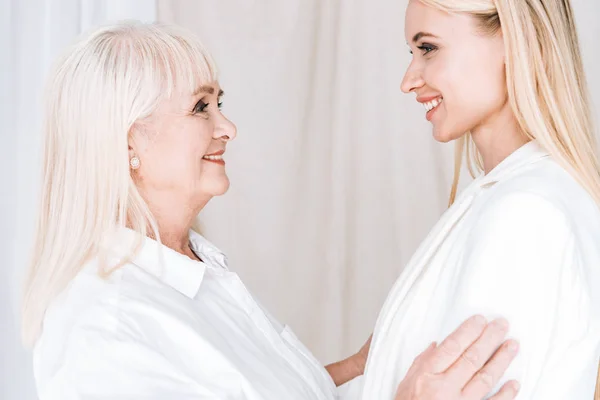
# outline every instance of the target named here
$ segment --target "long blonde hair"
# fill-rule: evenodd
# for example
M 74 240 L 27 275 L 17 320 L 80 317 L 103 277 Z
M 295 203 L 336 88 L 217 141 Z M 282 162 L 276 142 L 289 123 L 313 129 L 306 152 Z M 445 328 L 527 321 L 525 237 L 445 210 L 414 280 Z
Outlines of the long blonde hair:
M 134 184 L 130 173 L 128 147 L 129 134 L 134 123 L 150 116 L 162 101 L 178 94 L 191 93 L 200 86 L 216 79 L 216 69 L 211 57 L 193 34 L 177 27 L 160 24 L 147 24 L 132 21 L 99 28 L 73 45 L 59 61 L 48 80 L 43 128 L 43 172 L 34 247 L 24 290 L 22 333 L 25 345 L 33 345 L 39 336 L 47 307 L 77 274 L 88 260 L 101 255 L 101 244 L 106 235 L 127 225 L 145 237 L 148 229 L 158 237 L 155 220 Z M 118 266 L 105 266 L 107 272 Z
M 419 0 L 425 4 L 450 13 L 466 13 L 476 17 L 483 34 L 495 34 L 501 29 L 504 38 L 506 63 L 506 78 L 509 101 L 520 127 L 530 139 L 535 139 L 550 153 L 553 158 L 572 174 L 600 206 L 600 171 L 599 156 L 588 91 L 572 7 L 569 0 Z M 469 133 L 456 142 L 454 178 L 450 198 L 450 205 L 455 201 L 464 152 L 467 156 L 466 164 L 472 176 L 478 171 L 482 172 L 482 160 Z M 600 400 L 600 367 L 596 385 L 595 400 Z
M 600 205 L 600 165 L 588 91 L 572 7 L 569 0 L 420 0 L 425 4 L 450 13 L 465 13 L 473 15 L 479 22 L 483 34 L 494 34 L 501 30 L 504 38 L 506 62 L 506 78 L 509 102 L 522 131 L 531 139 L 536 139 L 563 167 L 569 171 Z M 450 199 L 451 205 L 455 197 L 464 153 L 468 153 L 466 163 L 471 173 L 482 170 L 482 161 L 468 133 L 456 142 L 455 170 Z

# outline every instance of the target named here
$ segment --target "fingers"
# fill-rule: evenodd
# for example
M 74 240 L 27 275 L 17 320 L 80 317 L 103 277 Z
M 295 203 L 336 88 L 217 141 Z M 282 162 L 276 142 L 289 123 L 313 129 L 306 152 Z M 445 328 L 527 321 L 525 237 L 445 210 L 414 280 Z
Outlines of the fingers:
M 450 368 L 445 373 L 452 382 L 460 382 L 464 387 L 471 379 L 488 361 L 502 343 L 508 330 L 508 322 L 504 319 L 496 319 L 486 326 L 481 336 L 467 348 Z
M 483 332 L 486 326 L 486 321 L 484 317 L 478 315 L 468 319 L 462 324 L 441 343 L 436 349 L 431 361 L 431 372 L 436 373 L 441 373 L 445 371 L 456 362 L 466 349 L 478 339 Z
M 417 356 L 411 365 L 407 374 L 407 375 L 411 375 L 420 372 L 424 370 L 429 373 L 431 373 L 429 365 L 431 360 L 434 358 L 437 344 L 435 342 L 431 344 Z
M 519 391 L 520 385 L 515 381 L 510 381 L 503 385 L 499 392 L 493 396 L 488 399 L 490 400 L 511 400 L 515 399 Z
M 513 340 L 507 340 L 496 352 L 483 368 L 476 373 L 463 389 L 463 394 L 466 399 L 481 399 L 491 391 L 506 371 L 510 364 L 514 359 L 518 351 L 518 343 Z M 491 397 L 495 400 L 513 399 L 509 396 L 515 391 L 511 383 L 510 387 L 503 386 L 503 389 L 497 395 L 502 397 Z
M 437 348 L 437 343 L 433 342 L 414 359 L 413 365 L 420 364 L 435 357 Z

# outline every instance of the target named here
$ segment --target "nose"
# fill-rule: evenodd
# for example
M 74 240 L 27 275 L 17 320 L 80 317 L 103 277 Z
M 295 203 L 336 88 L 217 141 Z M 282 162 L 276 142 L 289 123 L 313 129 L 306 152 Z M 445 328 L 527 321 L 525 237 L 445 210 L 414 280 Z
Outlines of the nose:
M 401 90 L 405 93 L 409 93 L 415 90 L 424 86 L 424 80 L 422 76 L 422 68 L 418 66 L 414 59 L 409 66 L 405 74 L 401 84 Z
M 214 139 L 221 140 L 227 142 L 232 140 L 236 138 L 237 134 L 237 129 L 235 124 L 233 123 L 222 114 L 221 113 L 218 121 L 215 126 L 215 129 L 213 137 Z

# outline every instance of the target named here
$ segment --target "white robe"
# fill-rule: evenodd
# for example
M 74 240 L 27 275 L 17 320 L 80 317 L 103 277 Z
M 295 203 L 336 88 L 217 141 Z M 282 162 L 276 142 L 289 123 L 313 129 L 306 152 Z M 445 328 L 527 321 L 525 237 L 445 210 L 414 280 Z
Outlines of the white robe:
M 433 341 L 440 341 L 471 315 L 481 313 L 490 319 L 501 315 L 512 324 L 508 335 L 520 341 L 520 353 L 498 386 L 510 379 L 518 379 L 522 385 L 518 399 L 539 400 L 592 400 L 600 349 L 600 211 L 586 191 L 534 141 L 518 149 L 488 174 L 475 180 L 444 215 L 414 255 L 391 291 L 377 321 L 362 392 L 364 400 L 393 400 L 397 387 L 416 356 Z

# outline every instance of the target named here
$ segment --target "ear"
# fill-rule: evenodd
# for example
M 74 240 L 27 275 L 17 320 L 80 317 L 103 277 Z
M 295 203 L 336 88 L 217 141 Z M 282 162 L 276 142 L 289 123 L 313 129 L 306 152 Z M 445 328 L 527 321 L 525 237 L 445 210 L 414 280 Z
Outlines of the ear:
M 141 140 L 143 137 L 143 133 L 144 129 L 143 125 L 139 122 L 135 122 L 130 129 L 128 133 L 128 144 L 129 156 L 130 158 L 135 155 L 139 155 L 140 148 L 139 148 Z

